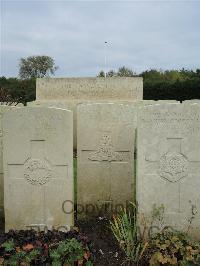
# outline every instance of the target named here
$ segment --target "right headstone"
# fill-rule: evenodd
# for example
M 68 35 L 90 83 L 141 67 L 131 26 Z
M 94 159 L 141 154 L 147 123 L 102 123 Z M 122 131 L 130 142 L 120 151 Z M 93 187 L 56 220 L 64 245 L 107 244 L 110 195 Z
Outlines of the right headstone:
M 80 215 L 85 213 L 88 217 L 97 215 L 101 212 L 108 214 L 119 210 L 119 206 L 125 206 L 127 201 L 134 201 L 134 148 L 137 110 L 135 106 L 113 103 L 98 103 L 94 104 L 79 104 L 77 112 L 78 132 L 78 175 L 77 179 L 78 183 L 78 202 L 79 206 L 78 210 Z
M 137 197 L 139 214 L 151 219 L 153 208 L 163 205 L 165 210 L 164 215 L 165 226 L 171 226 L 176 229 L 186 230 L 190 224 L 190 233 L 194 236 L 200 238 L 200 142 L 200 105 L 196 104 L 187 104 L 183 105 L 174 103 L 176 104 L 162 104 L 140 107 L 138 114 L 138 123 L 137 146 L 138 153 L 137 172 Z

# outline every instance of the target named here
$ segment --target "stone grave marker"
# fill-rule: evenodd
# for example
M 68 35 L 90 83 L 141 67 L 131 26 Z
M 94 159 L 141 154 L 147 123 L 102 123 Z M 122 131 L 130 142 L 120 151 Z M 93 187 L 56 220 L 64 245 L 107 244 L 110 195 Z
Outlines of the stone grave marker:
M 159 207 L 163 204 L 165 211 L 164 215 L 165 225 L 175 227 L 173 228 L 184 230 L 188 227 L 190 221 L 192 218 L 191 231 L 191 235 L 200 237 L 200 180 L 199 176 L 200 168 L 200 105 L 180 104 L 162 104 L 156 105 L 141 107 L 138 114 L 138 123 L 137 146 L 138 155 L 137 170 L 137 198 L 139 206 L 139 213 L 150 219 L 152 210 L 155 206 Z
M 3 166 L 3 138 L 2 140 L 3 136 L 2 119 L 4 113 L 16 107 L 13 107 L 5 105 L 0 105 L 0 217 L 1 219 L 4 215 L 4 183 Z
M 114 101 L 118 100 L 129 101 L 139 100 L 143 99 L 143 78 L 135 76 L 136 77 L 110 77 L 104 78 L 100 77 L 92 78 L 38 78 L 36 82 L 36 100 L 62 100 L 78 102 L 89 101 L 103 101 L 101 100 Z
M 67 200 L 73 202 L 73 133 L 72 112 L 60 109 L 52 108 L 30 108 L 26 107 L 11 111 L 5 112 L 3 119 L 3 136 L 4 158 L 4 197 L 5 219 L 5 227 L 7 232 L 10 229 L 23 229 L 32 228 L 37 229 L 52 228 L 64 230 L 73 224 L 73 212 L 67 215 L 62 209 L 63 202 Z
M 137 116 L 136 108 L 130 105 L 111 103 L 97 103 L 95 104 L 80 104 L 77 111 L 78 135 L 78 197 L 79 211 L 92 216 L 97 214 L 100 210 L 106 211 L 105 208 L 108 208 L 108 213 L 115 212 L 120 205 L 125 207 L 127 201 L 134 201 L 134 149 L 136 122 Z

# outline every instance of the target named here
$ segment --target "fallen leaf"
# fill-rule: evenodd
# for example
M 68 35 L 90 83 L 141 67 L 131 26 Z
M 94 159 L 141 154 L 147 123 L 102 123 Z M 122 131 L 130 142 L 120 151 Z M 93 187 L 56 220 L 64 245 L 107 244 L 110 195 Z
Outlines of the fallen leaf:
M 20 247 L 16 247 L 16 252 L 20 252 L 21 250 L 21 248 Z
M 25 246 L 23 246 L 23 250 L 25 251 L 29 251 L 35 248 L 34 247 L 32 244 L 28 244 Z
M 4 258 L 0 258 L 0 266 L 2 266 L 4 261 Z
M 84 257 L 87 261 L 89 259 L 91 255 L 89 251 L 88 251 L 84 253 Z
M 83 264 L 83 260 L 78 260 L 78 266 L 82 266 Z

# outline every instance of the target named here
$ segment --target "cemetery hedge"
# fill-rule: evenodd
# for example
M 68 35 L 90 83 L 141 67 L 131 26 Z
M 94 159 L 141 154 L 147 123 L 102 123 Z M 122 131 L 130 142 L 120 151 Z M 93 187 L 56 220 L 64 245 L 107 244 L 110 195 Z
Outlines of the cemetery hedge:
M 145 100 L 174 100 L 181 101 L 193 99 L 200 99 L 200 78 L 192 78 L 190 79 L 185 80 L 179 81 L 181 80 L 171 81 L 160 81 L 144 80 L 144 96 L 143 96 Z
M 35 78 L 29 79 L 22 79 L 12 78 L 0 77 L 0 88 L 4 90 L 6 94 L 8 94 L 13 101 L 14 102 L 20 102 L 24 104 L 27 102 L 32 101 L 34 101 L 36 96 L 36 80 Z M 2 100 L 0 99 L 0 101 L 4 101 Z
M 194 99 L 200 99 L 200 70 L 198 69 L 194 71 L 187 70 L 181 69 L 183 70 L 160 71 L 154 70 L 144 71 L 138 76 L 142 76 L 144 80 L 144 100 L 175 100 L 180 101 Z M 4 77 L 0 77 L 0 88 L 2 88 L 9 94 L 10 94 L 14 101 L 19 99 L 20 102 L 25 103 L 30 101 L 34 101 L 36 96 L 36 78 L 28 79 L 8 78 Z M 123 75 L 126 76 L 126 73 Z

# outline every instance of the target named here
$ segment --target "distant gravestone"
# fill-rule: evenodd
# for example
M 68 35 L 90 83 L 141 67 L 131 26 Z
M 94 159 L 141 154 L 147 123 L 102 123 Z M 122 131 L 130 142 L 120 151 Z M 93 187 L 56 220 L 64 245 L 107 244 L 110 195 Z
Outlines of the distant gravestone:
M 135 107 L 128 105 L 108 103 L 97 103 L 95 104 L 80 104 L 77 111 L 78 135 L 78 175 L 77 179 L 78 185 L 78 211 L 81 218 L 82 213 L 93 216 L 99 214 L 100 211 L 105 212 L 115 212 L 120 205 L 125 207 L 126 201 L 134 201 L 134 147 L 136 123 L 136 117 L 137 113 Z
M 111 101 L 116 101 L 120 100 L 129 101 L 139 100 L 143 99 L 143 81 L 142 77 L 114 77 L 108 78 L 97 77 L 95 78 L 38 78 L 36 82 L 36 100 L 65 100 L 74 102 L 93 101 L 100 101 L 104 100 Z
M 4 158 L 4 189 L 5 227 L 7 232 L 10 229 L 25 229 L 33 227 L 34 229 L 38 228 L 42 229 L 46 228 L 50 229 L 54 228 L 59 229 L 67 228 L 73 224 L 73 212 L 67 215 L 63 212 L 62 207 L 63 202 L 67 200 L 73 202 L 73 171 L 72 120 L 72 112 L 66 110 L 50 108 L 30 108 L 26 107 L 13 111 L 5 112 L 3 119 L 3 136 Z
M 5 105 L 0 105 L 0 215 L 1 219 L 4 215 L 3 213 L 4 205 L 4 187 L 3 183 L 4 185 L 3 164 L 3 145 L 2 141 L 3 134 L 2 121 L 2 117 L 4 113 L 15 107 L 13 107 Z
M 157 105 L 147 106 L 140 108 L 138 116 L 138 123 L 137 146 L 138 153 L 137 186 L 137 198 L 139 206 L 139 211 L 140 215 L 144 214 L 146 217 L 151 218 L 151 213 L 154 207 L 154 203 L 158 207 L 163 204 L 165 209 L 165 222 L 167 226 L 171 226 L 177 229 L 186 229 L 192 220 L 191 229 L 191 235 L 200 237 L 200 180 L 199 176 L 200 170 L 200 105 L 196 104 L 192 105 L 172 104 L 161 104 Z

